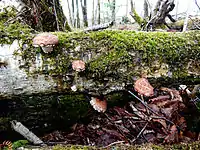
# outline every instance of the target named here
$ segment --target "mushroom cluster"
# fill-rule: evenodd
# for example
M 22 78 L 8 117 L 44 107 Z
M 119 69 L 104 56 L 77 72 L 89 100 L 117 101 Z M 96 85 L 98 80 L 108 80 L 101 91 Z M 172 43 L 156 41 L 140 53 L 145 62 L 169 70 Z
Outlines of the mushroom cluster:
M 57 36 L 50 33 L 40 33 L 42 34 L 38 34 L 35 38 L 34 36 L 33 42 L 33 46 L 36 47 L 41 47 L 44 52 L 45 53 L 49 53 L 53 51 L 53 47 L 58 44 L 59 41 Z

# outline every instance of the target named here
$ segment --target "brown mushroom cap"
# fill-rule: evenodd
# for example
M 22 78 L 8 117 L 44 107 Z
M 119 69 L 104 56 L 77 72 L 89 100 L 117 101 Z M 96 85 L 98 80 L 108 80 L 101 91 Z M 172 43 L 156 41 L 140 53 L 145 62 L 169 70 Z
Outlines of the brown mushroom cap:
M 52 46 L 57 45 L 59 41 L 57 36 L 50 33 L 40 33 L 42 34 L 38 34 L 33 40 L 33 45 L 38 45 L 42 47 L 45 46 L 50 46 L 51 45 Z
M 81 60 L 75 60 L 72 62 L 72 66 L 73 70 L 80 72 L 81 71 L 85 70 L 85 62 Z
M 136 91 L 141 95 L 143 95 L 149 97 L 154 95 L 154 89 L 150 84 L 146 78 L 141 78 L 139 79 L 135 82 L 134 87 L 135 91 Z
M 99 112 L 105 112 L 107 109 L 107 101 L 105 99 L 101 100 L 97 98 L 93 97 L 91 97 L 91 99 L 90 103 L 95 110 Z

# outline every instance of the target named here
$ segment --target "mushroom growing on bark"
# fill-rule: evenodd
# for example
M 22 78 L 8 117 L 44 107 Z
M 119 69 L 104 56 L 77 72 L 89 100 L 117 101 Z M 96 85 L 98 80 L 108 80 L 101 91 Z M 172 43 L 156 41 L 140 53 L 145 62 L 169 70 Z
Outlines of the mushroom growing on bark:
M 101 112 L 105 112 L 107 109 L 107 101 L 105 99 L 101 99 L 93 97 L 91 97 L 90 103 L 96 111 Z
M 85 69 L 85 62 L 81 60 L 75 60 L 72 62 L 72 66 L 73 70 L 77 71 L 78 72 L 86 70 Z
M 45 53 L 49 53 L 53 51 L 53 47 L 58 44 L 59 41 L 57 36 L 50 33 L 40 33 L 42 34 L 38 34 L 35 38 L 34 36 L 33 42 L 33 46 L 38 47 L 40 46 L 44 52 Z
M 75 83 L 77 82 L 78 74 L 78 72 L 84 71 L 85 69 L 85 62 L 81 60 L 75 60 L 72 62 L 72 66 L 73 70 L 77 71 L 75 73 L 75 78 L 74 76 Z M 74 84 L 71 88 L 71 90 L 75 92 L 76 90 L 77 92 L 77 89 L 76 84 Z

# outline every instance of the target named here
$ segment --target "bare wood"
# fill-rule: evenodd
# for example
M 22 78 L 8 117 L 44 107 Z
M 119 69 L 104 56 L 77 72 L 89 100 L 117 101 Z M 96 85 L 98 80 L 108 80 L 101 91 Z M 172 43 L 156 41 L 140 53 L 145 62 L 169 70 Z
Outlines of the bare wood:
M 150 20 L 147 24 L 146 28 L 148 29 L 150 26 L 151 24 L 152 28 L 154 28 L 158 25 L 165 24 L 166 26 L 165 18 L 168 17 L 170 17 L 168 18 L 172 21 L 176 21 L 173 19 L 172 18 L 170 14 L 169 16 L 169 12 L 171 12 L 174 8 L 175 7 L 174 0 L 158 0 L 152 14 L 150 15 L 152 16 Z
M 11 120 L 11 125 L 14 130 L 19 133 L 23 136 L 29 141 L 36 145 L 40 145 L 45 143 L 41 140 L 27 128 L 21 123 L 16 121 L 17 120 L 13 120 L 12 122 Z

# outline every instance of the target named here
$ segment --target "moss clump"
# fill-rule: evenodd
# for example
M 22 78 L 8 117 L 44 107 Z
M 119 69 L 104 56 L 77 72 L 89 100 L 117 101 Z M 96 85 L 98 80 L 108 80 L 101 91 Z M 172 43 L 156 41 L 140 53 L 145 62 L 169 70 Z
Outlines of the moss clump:
M 26 146 L 29 142 L 26 140 L 19 140 L 17 141 L 16 141 L 12 143 L 12 147 L 14 150 L 20 147 Z
M 56 146 L 55 146 L 51 149 L 54 150 L 88 150 L 97 149 L 95 147 L 89 146 L 80 146 L 76 145 L 78 146 L 74 145 L 69 146 L 71 145 L 67 146 L 64 146 L 58 145 Z
M 193 149 L 195 150 L 200 148 L 200 144 L 198 140 L 197 142 L 189 143 L 174 144 L 170 145 L 157 145 L 149 143 L 150 144 L 136 145 L 130 145 L 118 144 L 107 147 L 98 147 L 90 146 L 72 145 L 58 145 L 51 147 L 46 147 L 40 149 L 42 150 L 76 150 L 74 149 L 83 150 L 97 150 L 95 149 L 104 150 L 110 149 L 119 150 L 125 149 L 128 150 L 191 150 L 189 149 L 193 150 Z
M 17 12 L 15 8 L 11 7 L 7 7 L 2 9 L 1 8 L 0 17 L 0 36 L 1 34 L 0 43 L 3 44 L 13 44 L 11 43 L 15 40 L 18 40 L 27 41 L 27 38 L 30 39 L 30 34 L 33 30 L 32 29 L 15 18 L 16 16 L 16 12 Z M 15 20 L 11 22 L 10 21 L 10 20 Z M 28 44 L 27 42 L 26 44 Z

